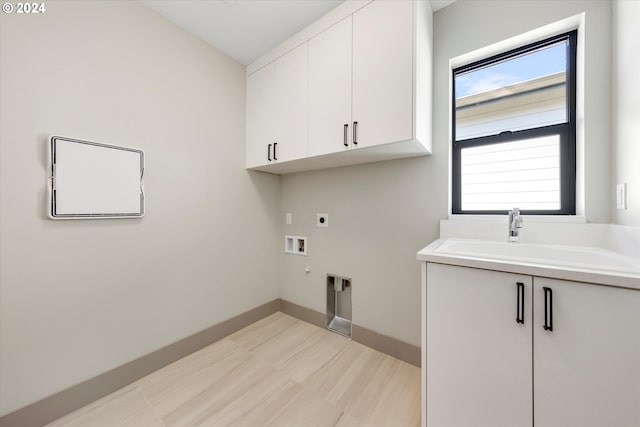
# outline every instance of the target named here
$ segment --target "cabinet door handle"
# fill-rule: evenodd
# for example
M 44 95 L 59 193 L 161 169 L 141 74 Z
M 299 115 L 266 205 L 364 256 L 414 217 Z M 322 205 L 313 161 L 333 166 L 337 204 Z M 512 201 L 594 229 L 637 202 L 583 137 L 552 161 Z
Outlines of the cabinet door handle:
M 353 123 L 353 144 L 356 145 L 358 144 L 357 139 L 357 127 L 358 123 L 359 122 L 355 121 Z
M 271 148 L 272 144 L 268 144 L 268 161 L 272 161 L 271 156 Z
M 553 312 L 552 289 L 547 287 L 543 287 L 544 295 L 544 324 L 543 329 L 547 331 L 553 331 Z
M 517 292 L 517 311 L 516 322 L 524 325 L 524 282 L 516 282 Z
M 274 143 L 273 146 L 273 160 L 278 160 L 277 157 L 277 144 L 279 143 Z
M 348 134 L 348 124 L 344 124 L 344 130 L 343 141 L 343 145 L 346 147 L 348 147 L 348 140 L 347 142 Z

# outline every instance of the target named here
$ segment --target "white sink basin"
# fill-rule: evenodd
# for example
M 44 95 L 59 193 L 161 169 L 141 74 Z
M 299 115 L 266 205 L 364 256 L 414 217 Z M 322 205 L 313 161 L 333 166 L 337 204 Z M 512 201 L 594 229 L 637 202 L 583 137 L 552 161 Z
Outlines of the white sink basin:
M 640 274 L 640 262 L 613 252 L 597 248 L 586 247 L 517 243 L 449 238 L 433 251 L 437 254 L 442 254 L 495 260 L 514 261 L 538 264 L 573 267 L 591 270 L 600 270 Z

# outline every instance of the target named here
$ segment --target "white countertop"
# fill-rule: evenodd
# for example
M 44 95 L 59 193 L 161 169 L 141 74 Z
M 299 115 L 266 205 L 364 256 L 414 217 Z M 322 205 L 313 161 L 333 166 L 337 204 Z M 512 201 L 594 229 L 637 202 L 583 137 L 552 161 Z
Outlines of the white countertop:
M 516 273 L 627 288 L 640 290 L 640 261 L 611 251 L 593 247 L 554 245 L 511 243 L 497 241 L 455 238 L 438 239 L 417 253 L 417 258 L 421 261 Z

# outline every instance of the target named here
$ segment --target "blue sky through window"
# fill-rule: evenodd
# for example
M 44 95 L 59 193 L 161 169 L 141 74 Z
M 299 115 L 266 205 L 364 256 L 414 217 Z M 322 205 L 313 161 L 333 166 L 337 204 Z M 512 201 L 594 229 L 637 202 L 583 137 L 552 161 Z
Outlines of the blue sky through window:
M 520 82 L 566 70 L 566 62 L 567 42 L 565 41 L 528 54 L 486 67 L 455 76 L 455 94 L 457 98 L 494 89 L 515 83 Z

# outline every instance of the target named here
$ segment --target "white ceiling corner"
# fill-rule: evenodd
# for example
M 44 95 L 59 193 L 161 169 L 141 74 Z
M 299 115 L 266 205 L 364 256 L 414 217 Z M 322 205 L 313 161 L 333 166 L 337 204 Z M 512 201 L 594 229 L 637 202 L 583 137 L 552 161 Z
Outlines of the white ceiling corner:
M 430 0 L 431 5 L 432 7 L 432 11 L 435 12 L 453 3 L 458 0 Z
M 249 64 L 282 42 L 339 5 L 346 0 L 140 0 L 146 5 L 190 33 L 225 53 L 244 65 Z M 432 8 L 435 12 L 456 0 L 431 0 Z

